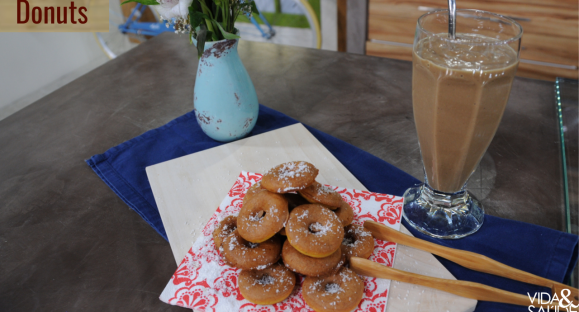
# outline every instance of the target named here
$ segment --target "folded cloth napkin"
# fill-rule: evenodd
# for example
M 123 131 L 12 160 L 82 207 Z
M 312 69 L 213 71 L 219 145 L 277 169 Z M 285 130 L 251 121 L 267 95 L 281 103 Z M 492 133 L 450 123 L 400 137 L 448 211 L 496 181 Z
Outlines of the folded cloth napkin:
M 151 130 L 137 137 L 110 149 L 103 154 L 94 156 L 86 161 L 99 177 L 124 201 L 154 228 L 162 237 L 167 238 L 147 177 L 145 167 L 224 144 L 211 139 L 204 134 L 196 122 L 194 112 L 190 112 L 159 128 Z M 460 240 L 441 240 L 428 237 L 412 229 L 407 223 L 402 222 L 415 236 L 446 246 L 476 252 L 519 269 L 560 282 L 568 279 L 577 262 L 578 244 L 579 237 L 558 231 L 530 224 L 485 215 L 484 226 L 476 233 Z M 390 194 L 401 196 L 407 188 L 420 182 L 411 176 L 382 160 L 360 149 L 313 128 L 306 126 L 311 133 L 371 192 Z M 536 292 L 548 291 L 542 288 L 467 269 L 440 258 L 442 263 L 457 279 L 477 282 L 510 291 L 533 296 Z M 256 125 L 250 135 L 255 135 L 297 123 L 298 121 L 272 109 L 260 105 L 259 117 Z M 476 311 L 530 311 L 527 307 L 485 302 L 479 302 Z

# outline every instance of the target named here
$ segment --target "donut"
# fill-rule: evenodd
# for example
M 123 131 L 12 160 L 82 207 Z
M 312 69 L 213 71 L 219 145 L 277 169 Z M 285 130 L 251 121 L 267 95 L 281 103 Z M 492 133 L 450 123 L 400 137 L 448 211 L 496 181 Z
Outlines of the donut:
M 353 220 L 354 215 L 353 210 L 350 205 L 346 202 L 344 201 L 343 200 L 341 204 L 334 212 L 342 222 L 342 225 L 345 227 L 351 224 Z
M 364 280 L 348 268 L 342 267 L 337 274 L 321 277 L 306 277 L 302 286 L 302 294 L 306 303 L 317 312 L 348 312 L 354 310 L 358 305 L 362 299 L 364 294 Z
M 344 236 L 344 229 L 341 222 L 338 218 L 331 210 L 316 204 L 303 205 L 295 208 L 291 213 L 288 221 L 286 225 L 286 233 L 289 243 L 300 252 L 308 256 L 316 258 L 323 258 L 329 256 L 339 249 Z
M 291 162 L 283 163 L 271 169 L 262 176 L 261 186 L 271 192 L 278 193 L 287 193 L 303 189 L 313 183 L 318 173 L 318 169 L 316 168 L 310 163 L 303 161 L 293 161 Z
M 331 274 L 338 266 L 342 257 L 340 249 L 337 250 L 329 256 L 324 258 L 315 258 L 304 255 L 298 251 L 286 240 L 282 249 L 282 258 L 285 265 L 287 267 L 291 270 L 297 273 L 308 276 L 319 276 Z
M 244 196 L 242 203 L 244 204 L 250 200 L 255 194 L 263 191 L 267 191 L 265 189 L 261 187 L 261 183 L 259 182 L 258 182 L 254 184 L 249 188 Z
M 260 243 L 272 237 L 283 228 L 289 216 L 287 200 L 281 195 L 265 191 L 254 194 L 252 198 L 242 206 L 237 219 L 238 233 L 245 239 L 254 243 Z
M 220 222 L 217 228 L 213 231 L 213 235 L 215 246 L 216 251 L 221 247 L 223 239 L 237 228 L 237 216 L 228 216 Z
M 344 228 L 345 233 L 341 248 L 342 251 L 345 255 L 348 262 L 352 256 L 368 259 L 374 250 L 374 240 L 372 235 L 370 231 L 366 230 L 363 226 L 355 224 L 351 224 Z
M 245 299 L 256 304 L 265 305 L 274 304 L 282 301 L 288 297 L 292 292 L 296 283 L 296 277 L 294 273 L 280 264 L 277 263 L 263 270 L 242 270 L 238 277 L 238 284 L 240 292 Z
M 306 188 L 298 191 L 298 193 L 302 196 L 309 202 L 315 204 L 320 204 L 328 208 L 333 210 L 339 207 L 343 201 L 341 195 L 332 189 L 324 185 L 317 182 L 314 182 Z
M 282 246 L 281 240 L 277 236 L 261 243 L 252 243 L 245 240 L 238 233 L 238 229 L 225 237 L 222 244 L 223 254 L 227 261 L 233 266 L 238 268 L 247 270 L 260 269 L 264 269 L 279 260 Z

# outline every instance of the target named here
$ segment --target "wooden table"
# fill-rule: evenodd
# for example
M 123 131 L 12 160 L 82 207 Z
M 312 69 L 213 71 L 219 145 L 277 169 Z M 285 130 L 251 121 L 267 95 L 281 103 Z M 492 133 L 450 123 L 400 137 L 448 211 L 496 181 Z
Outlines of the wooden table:
M 169 244 L 107 187 L 83 161 L 89 157 L 168 122 L 192 109 L 192 95 L 197 59 L 195 50 L 184 36 L 164 34 L 109 62 L 0 122 L 0 311 L 183 311 L 158 301 L 158 296 L 176 267 Z M 376 155 L 418 178 L 422 176 L 421 160 L 412 115 L 410 62 L 373 57 L 266 44 L 242 42 L 239 47 L 241 57 L 255 85 L 260 102 Z M 470 181 L 470 188 L 483 200 L 487 213 L 561 230 L 564 226 L 560 164 L 552 82 L 516 78 L 502 123 L 479 169 Z

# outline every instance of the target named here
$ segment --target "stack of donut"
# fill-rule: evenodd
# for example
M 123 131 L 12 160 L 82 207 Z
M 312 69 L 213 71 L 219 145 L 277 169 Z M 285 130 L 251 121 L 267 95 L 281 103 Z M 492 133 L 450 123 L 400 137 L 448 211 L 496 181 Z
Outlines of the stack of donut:
M 292 292 L 296 283 L 296 273 L 304 275 L 302 294 L 307 304 L 317 312 L 346 312 L 355 309 L 363 297 L 364 289 L 363 279 L 346 267 L 351 256 L 368 258 L 375 248 L 372 234 L 361 226 L 353 224 L 353 210 L 337 192 L 315 181 L 318 171 L 312 164 L 300 160 L 278 165 L 264 174 L 261 181 L 249 188 L 243 200 L 243 205 L 237 217 L 229 216 L 222 221 L 213 233 L 215 245 L 229 265 L 242 269 L 238 279 L 238 286 L 245 299 L 256 304 L 273 304 L 285 300 Z

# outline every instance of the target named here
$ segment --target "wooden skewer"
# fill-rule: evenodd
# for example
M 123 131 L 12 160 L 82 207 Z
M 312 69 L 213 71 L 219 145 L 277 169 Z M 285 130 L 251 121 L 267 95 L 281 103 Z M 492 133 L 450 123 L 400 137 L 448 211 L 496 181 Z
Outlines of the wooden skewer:
M 504 303 L 513 304 L 524 306 L 530 306 L 531 302 L 528 296 L 514 293 L 495 288 L 489 286 L 474 282 L 444 279 L 426 276 L 399 270 L 385 266 L 369 260 L 353 256 L 350 260 L 350 268 L 357 273 L 361 275 L 379 278 L 389 279 L 412 284 L 424 286 L 440 290 L 464 297 L 479 300 Z M 532 303 L 537 308 L 542 306 L 545 309 L 549 307 L 553 308 L 558 303 L 548 304 L 540 304 L 536 297 Z
M 418 238 L 410 236 L 373 221 L 364 221 L 364 227 L 372 232 L 373 236 L 378 239 L 389 241 L 426 251 L 454 262 L 464 267 L 477 271 L 491 274 L 535 285 L 551 288 L 553 294 L 557 294 L 560 298 L 562 289 L 567 289 L 571 292 L 568 298 L 576 306 L 579 302 L 579 289 L 514 268 L 477 253 L 446 247 L 422 240 Z M 525 296 L 528 305 L 529 299 Z

